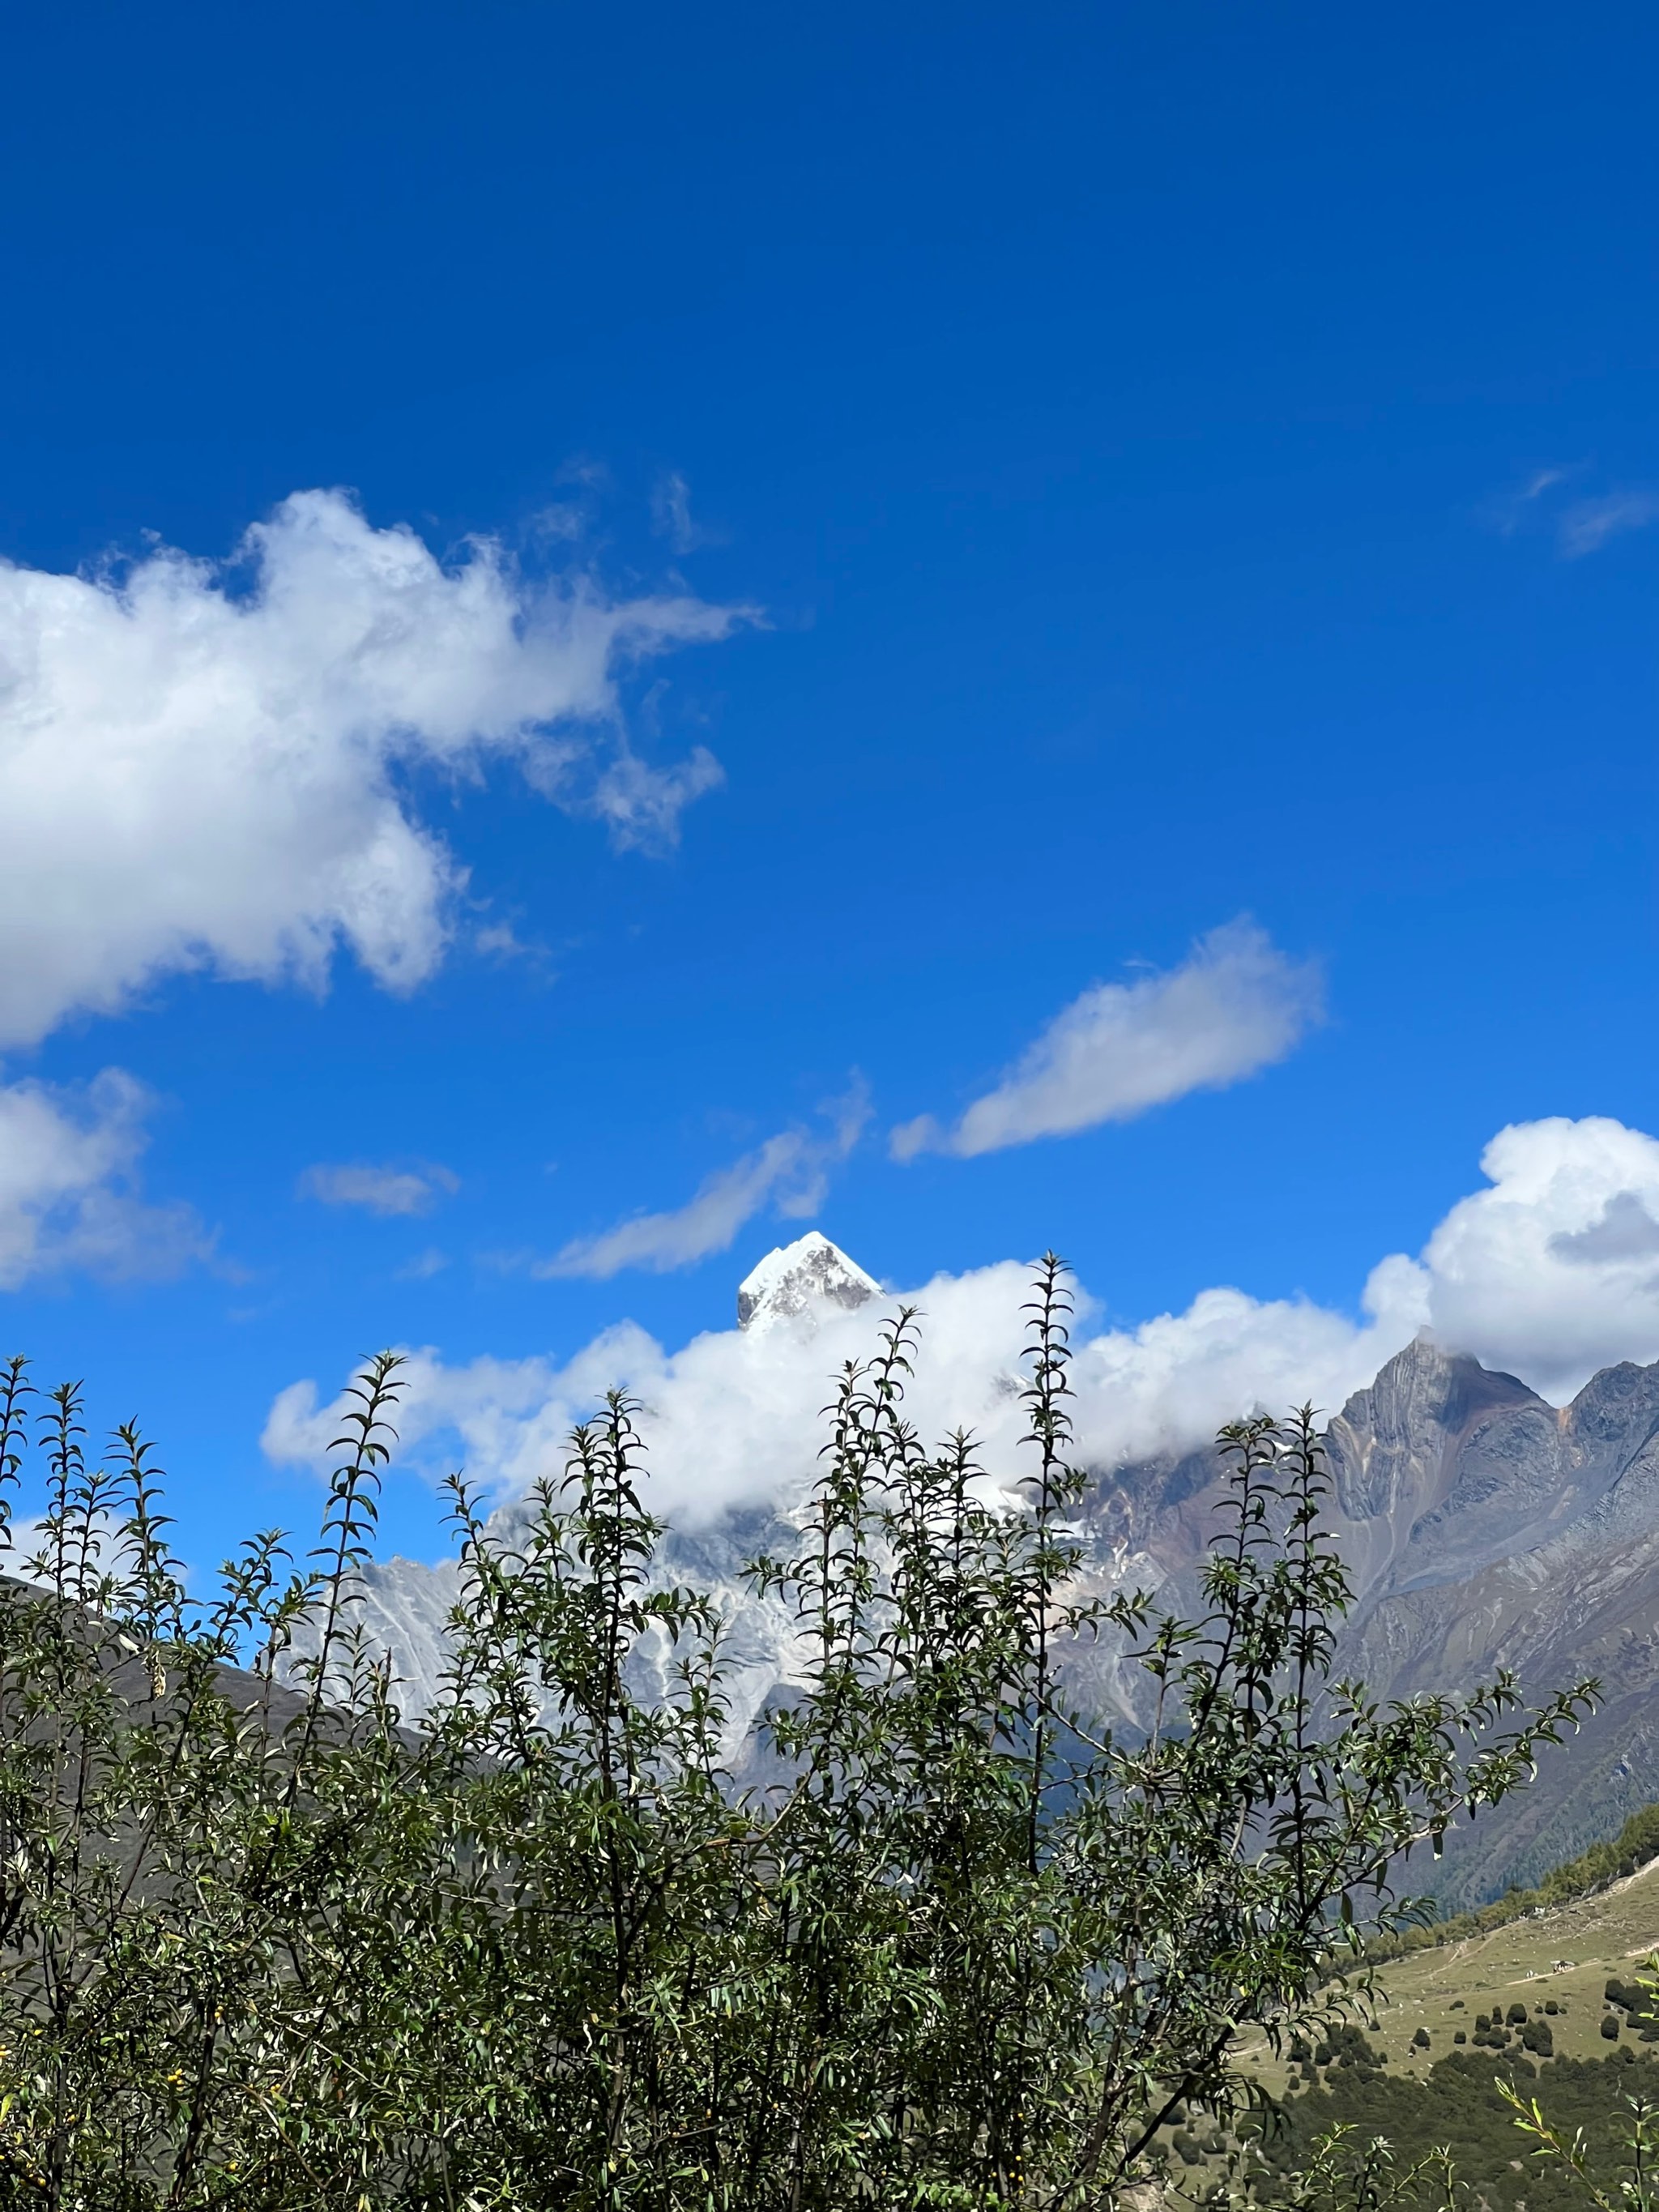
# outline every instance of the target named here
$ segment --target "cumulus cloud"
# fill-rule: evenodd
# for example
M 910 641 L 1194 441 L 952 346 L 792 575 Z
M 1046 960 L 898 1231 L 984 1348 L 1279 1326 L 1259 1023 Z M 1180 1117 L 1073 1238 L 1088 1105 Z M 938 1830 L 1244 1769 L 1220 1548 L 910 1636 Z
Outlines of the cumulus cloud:
M 145 1088 L 124 1071 L 108 1068 L 84 1087 L 55 1089 L 32 1080 L 0 1086 L 0 1289 L 15 1290 L 31 1279 L 76 1267 L 114 1280 L 166 1277 L 208 1254 L 209 1242 L 190 1208 L 147 1205 L 138 1186 L 138 1163 L 147 1140 L 145 1118 L 153 1101 Z
M 1419 1255 L 1388 1255 L 1371 1270 L 1353 1316 L 1299 1299 L 1261 1300 L 1237 1287 L 1204 1289 L 1186 1308 L 1127 1328 L 1091 1328 L 1085 1307 L 1076 1335 L 1074 1418 L 1080 1455 L 1101 1468 L 1199 1444 L 1223 1421 L 1261 1407 L 1278 1411 L 1305 1399 L 1333 1410 L 1422 1329 L 1563 1401 L 1602 1364 L 1659 1358 L 1659 1141 L 1608 1119 L 1552 1119 L 1500 1131 L 1481 1158 L 1488 1185 L 1453 1206 Z M 688 1521 L 791 1488 L 813 1468 L 826 1376 L 873 1343 L 876 1308 L 825 1310 L 816 1327 L 708 1332 L 672 1352 L 630 1322 L 605 1332 L 570 1359 L 481 1360 L 450 1366 L 430 1347 L 413 1353 L 398 1425 L 415 1465 L 464 1464 L 482 1486 L 505 1496 L 562 1467 L 564 1435 L 612 1386 L 630 1389 L 644 1401 L 657 1504 Z M 1023 1336 L 1029 1267 L 1006 1261 L 959 1276 L 940 1276 L 905 1295 L 927 1317 L 911 1409 L 927 1435 L 966 1422 L 981 1436 L 986 1464 L 1002 1480 L 1018 1474 L 1021 1414 L 1013 1384 Z M 320 1406 L 315 1383 L 298 1382 L 275 1401 L 264 1448 L 276 1461 L 319 1464 L 343 1407 Z
M 416 1215 L 428 1211 L 441 1194 L 452 1194 L 459 1188 L 459 1179 L 444 1166 L 427 1163 L 418 1170 L 360 1164 L 316 1164 L 306 1170 L 298 1181 L 300 1194 L 329 1205 L 358 1206 L 382 1217 Z
M 672 1211 L 638 1215 L 593 1237 L 572 1240 L 550 1259 L 533 1264 L 532 1273 L 540 1278 L 579 1277 L 604 1279 L 630 1267 L 665 1273 L 730 1248 L 740 1229 L 769 1205 L 785 1218 L 805 1218 L 823 1203 L 830 1169 L 848 1156 L 870 1116 L 867 1094 L 860 1084 L 831 1109 L 833 1129 L 823 1137 L 798 1127 L 780 1133 L 734 1163 L 708 1176 L 688 1203 Z
M 677 592 L 616 600 L 584 575 L 532 583 L 488 541 L 446 564 L 408 527 L 374 528 L 342 493 L 297 493 L 249 532 L 231 562 L 215 565 L 162 548 L 118 572 L 65 576 L 0 564 L 0 920 L 10 955 L 0 976 L 0 1044 L 36 1041 L 73 1011 L 111 1012 L 166 972 L 205 968 L 228 976 L 320 985 L 342 945 L 388 988 L 416 987 L 441 959 L 462 869 L 415 811 L 404 781 L 413 768 L 475 777 L 492 757 L 515 761 L 538 790 L 567 808 L 599 817 L 623 845 L 672 839 L 681 809 L 719 779 L 710 755 L 656 771 L 629 752 L 620 728 L 617 679 L 644 657 L 727 635 L 746 613 Z
M 1129 1119 L 1195 1090 L 1224 1088 L 1285 1057 L 1321 1012 L 1320 979 L 1313 965 L 1288 959 L 1258 926 L 1243 917 L 1207 934 L 1181 967 L 1133 982 L 1095 985 L 1059 1014 L 995 1088 L 970 1104 L 951 1128 L 926 1115 L 892 1131 L 890 1149 L 902 1161 L 928 1149 L 967 1157 Z
M 1487 1145 L 1480 1164 L 1492 1187 L 1459 1202 L 1438 1225 L 1421 1258 L 1425 1320 L 1443 1340 L 1520 1376 L 1555 1399 L 1569 1397 L 1596 1368 L 1620 1360 L 1652 1361 L 1659 1352 L 1659 1141 L 1607 1117 L 1554 1118 L 1506 1127 Z
M 1577 559 L 1595 552 L 1617 536 L 1641 529 L 1659 520 L 1659 492 L 1650 489 L 1626 489 L 1573 504 L 1562 516 L 1559 530 L 1559 545 L 1564 558 Z

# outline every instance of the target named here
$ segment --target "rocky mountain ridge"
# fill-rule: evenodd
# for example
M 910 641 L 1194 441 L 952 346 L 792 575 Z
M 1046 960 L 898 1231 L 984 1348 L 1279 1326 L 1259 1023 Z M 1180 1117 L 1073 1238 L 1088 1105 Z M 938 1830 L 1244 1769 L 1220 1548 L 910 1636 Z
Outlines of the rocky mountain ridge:
M 1481 1899 L 1571 1856 L 1659 1792 L 1659 1367 L 1620 1364 L 1596 1374 L 1567 1407 L 1554 1407 L 1519 1381 L 1419 1340 L 1398 1354 L 1332 1419 L 1327 1430 L 1333 1522 L 1357 1591 L 1340 1662 L 1385 1698 L 1432 1688 L 1467 1691 L 1504 1666 L 1539 1696 L 1592 1674 L 1605 1684 L 1599 1712 L 1571 1747 L 1545 1754 L 1534 1785 L 1452 1839 L 1442 1867 L 1414 1875 L 1452 1903 Z M 1168 1602 L 1188 1601 L 1224 1479 L 1208 1449 L 1101 1472 L 1080 1517 L 1093 1579 L 1156 1585 Z M 798 1673 L 793 1626 L 779 1605 L 755 1599 L 740 1574 L 745 1559 L 788 1546 L 794 1533 L 786 1508 L 733 1511 L 705 1529 L 670 1532 L 659 1562 L 663 1575 L 708 1589 L 730 1621 L 734 1759 L 742 1766 L 757 1715 Z M 392 1651 L 411 1711 L 430 1696 L 441 1661 L 445 1620 L 460 1590 L 458 1570 L 395 1559 L 366 1571 L 363 1620 L 373 1638 Z M 744 1328 L 812 1330 L 816 1311 L 860 1306 L 878 1296 L 875 1281 L 816 1232 L 763 1261 L 738 1293 Z M 1109 1645 L 1072 1654 L 1075 1689 L 1091 1705 L 1131 1725 L 1139 1717 L 1140 1680 Z M 510 1538 L 524 1509 L 507 1504 L 495 1516 L 496 1532 Z

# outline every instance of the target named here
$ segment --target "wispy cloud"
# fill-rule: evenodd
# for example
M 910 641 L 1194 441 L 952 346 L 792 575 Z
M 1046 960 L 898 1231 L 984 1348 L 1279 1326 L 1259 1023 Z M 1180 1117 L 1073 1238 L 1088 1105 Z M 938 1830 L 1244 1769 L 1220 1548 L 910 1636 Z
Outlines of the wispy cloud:
M 1533 470 L 1521 483 L 1489 499 L 1479 511 L 1480 520 L 1504 537 L 1514 536 L 1528 520 L 1540 501 L 1580 471 L 1577 467 L 1547 465 Z
M 459 1180 L 449 1169 L 433 1164 L 422 1164 L 419 1170 L 359 1163 L 334 1164 L 319 1164 L 306 1170 L 298 1181 L 299 1194 L 331 1206 L 356 1206 L 383 1217 L 418 1215 L 428 1212 L 441 1194 L 452 1194 L 459 1188 Z
M 720 534 L 697 523 L 691 514 L 689 484 L 684 476 L 678 471 L 664 473 L 654 487 L 652 498 L 653 525 L 658 535 L 665 540 L 677 554 L 686 555 L 702 546 L 721 543 Z
M 595 1236 L 574 1240 L 551 1258 L 534 1264 L 530 1271 L 538 1278 L 579 1277 L 607 1279 L 628 1268 L 664 1273 L 690 1266 L 731 1246 L 741 1227 L 769 1206 L 785 1218 L 799 1218 L 817 1211 L 825 1194 L 830 1170 L 849 1154 L 870 1117 L 868 1097 L 861 1082 L 829 1109 L 832 1127 L 822 1136 L 799 1127 L 784 1131 L 704 1180 L 689 1202 L 676 1210 L 639 1215 Z
M 1648 488 L 1628 488 L 1575 503 L 1561 516 L 1558 541 L 1564 559 L 1577 559 L 1596 552 L 1615 537 L 1647 527 L 1659 519 L 1659 491 Z
M 403 1282 L 419 1282 L 429 1280 L 450 1265 L 448 1255 L 436 1247 L 429 1247 L 395 1271 L 394 1279 Z
M 342 493 L 298 493 L 250 532 L 231 562 L 209 563 L 163 547 L 125 568 L 71 576 L 0 564 L 0 926 L 9 955 L 0 974 L 0 1044 L 35 1042 L 75 1012 L 115 1012 L 161 975 L 190 969 L 321 988 L 342 946 L 386 988 L 412 990 L 440 965 L 453 933 L 465 872 L 416 810 L 405 770 L 427 767 L 465 781 L 495 761 L 514 763 L 559 807 L 602 821 L 619 846 L 672 844 L 682 811 L 720 779 L 708 752 L 655 769 L 629 750 L 619 690 L 625 673 L 672 648 L 729 635 L 753 611 L 709 605 L 680 588 L 623 599 L 605 593 L 586 567 L 537 581 L 488 540 L 441 561 L 411 528 L 374 528 Z
M 1519 493 L 1520 500 L 1528 502 L 1533 501 L 1556 485 L 1566 480 L 1570 472 L 1562 467 L 1550 466 L 1534 471 Z
M 1316 966 L 1288 959 L 1255 922 L 1242 918 L 1208 933 L 1181 967 L 1130 983 L 1097 984 L 1061 1011 L 995 1087 L 969 1105 L 952 1127 L 926 1115 L 892 1131 L 892 1156 L 904 1161 L 928 1150 L 967 1157 L 1129 1119 L 1195 1090 L 1224 1088 L 1286 1056 L 1322 1011 L 1322 987 Z
M 1553 529 L 1558 552 L 1564 560 L 1577 560 L 1597 552 L 1616 537 L 1644 528 L 1659 520 L 1659 490 L 1650 485 L 1617 485 L 1605 493 L 1563 503 L 1565 488 L 1583 479 L 1589 465 L 1582 462 L 1568 465 L 1547 465 L 1534 470 L 1520 483 L 1492 498 L 1481 512 L 1484 520 L 1504 537 L 1513 537 L 1525 528 Z

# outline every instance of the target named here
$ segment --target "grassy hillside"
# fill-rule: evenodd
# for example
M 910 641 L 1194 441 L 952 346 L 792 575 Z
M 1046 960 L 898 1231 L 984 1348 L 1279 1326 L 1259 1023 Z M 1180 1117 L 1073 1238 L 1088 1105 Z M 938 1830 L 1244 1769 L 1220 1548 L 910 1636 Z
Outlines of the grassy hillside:
M 1525 2006 L 1530 2019 L 1547 2021 L 1557 2053 L 1583 2058 L 1605 2057 L 1610 2048 L 1601 2026 L 1612 2012 L 1626 2043 L 1659 2031 L 1632 2025 L 1627 2009 L 1608 2007 L 1603 1995 L 1607 1981 L 1632 1983 L 1643 1960 L 1659 1945 L 1659 1859 L 1596 1892 L 1553 1906 L 1535 1905 L 1517 1916 L 1442 1943 L 1405 1953 L 1378 1969 L 1382 1998 L 1376 2037 L 1394 2067 L 1414 2073 L 1456 2048 L 1459 2033 L 1472 2038 L 1479 2015 Z M 1419 2031 L 1429 2035 L 1427 2050 L 1413 2041 Z
M 1555 2212 L 1572 2194 L 1530 2160 L 1495 2081 L 1511 2080 L 1569 2132 L 1583 2126 L 1597 2166 L 1612 2174 L 1633 2094 L 1659 2104 L 1659 2004 L 1638 1983 L 1645 1960 L 1659 1948 L 1659 1857 L 1607 1879 L 1659 1839 L 1659 1811 L 1650 1809 L 1627 1824 L 1620 1837 L 1553 1873 L 1536 1893 L 1518 1893 L 1484 1912 L 1423 1931 L 1422 1940 L 1378 1963 L 1376 2021 L 1277 2061 L 1260 2041 L 1244 2046 L 1243 2060 L 1283 2112 L 1261 2131 L 1261 2151 L 1278 2172 L 1295 2172 L 1317 2135 L 1340 2123 L 1389 2139 L 1403 2165 L 1444 2143 L 1490 2207 Z M 1196 2116 L 1165 2134 L 1172 2172 L 1184 2194 L 1202 2196 L 1219 2175 L 1229 2148 L 1212 2124 Z
M 1511 2011 L 1522 2007 L 1529 2026 L 1547 2027 L 1554 2056 L 1600 2060 L 1621 2044 L 1659 2053 L 1659 2024 L 1650 2028 L 1624 2007 L 1609 2007 L 1604 1993 L 1609 1981 L 1632 1984 L 1647 1954 L 1659 1948 L 1659 1859 L 1592 1893 L 1554 1906 L 1532 1906 L 1499 1922 L 1404 1953 L 1378 1966 L 1378 2009 L 1368 2039 L 1389 2074 L 1423 2078 L 1435 2062 L 1459 2051 L 1478 2058 L 1487 2046 L 1474 2045 L 1479 2019 L 1504 2014 L 1512 2049 L 1521 2048 L 1521 2023 L 1507 2026 Z M 1245 2048 L 1246 2061 L 1275 2094 L 1281 2094 L 1304 2069 L 1273 2059 L 1260 2044 Z M 1601 2024 L 1611 2017 L 1618 2025 L 1616 2038 L 1604 2037 Z

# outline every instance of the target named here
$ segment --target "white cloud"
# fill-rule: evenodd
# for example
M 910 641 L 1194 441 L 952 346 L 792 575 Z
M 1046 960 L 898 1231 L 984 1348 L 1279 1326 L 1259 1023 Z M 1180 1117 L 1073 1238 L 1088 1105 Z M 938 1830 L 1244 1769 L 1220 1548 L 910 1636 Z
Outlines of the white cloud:
M 158 1207 L 144 1203 L 137 1182 L 137 1164 L 148 1139 L 143 1122 L 152 1101 L 143 1086 L 122 1071 L 109 1068 L 84 1087 L 55 1089 L 31 1080 L 0 1086 L 0 1289 L 15 1290 L 31 1279 L 76 1267 L 113 1279 L 166 1277 L 208 1254 L 208 1241 L 194 1212 L 181 1206 Z
M 460 1187 L 453 1172 L 441 1165 L 425 1163 L 419 1171 L 361 1164 L 316 1164 L 305 1170 L 299 1181 L 299 1193 L 328 1205 L 360 1206 L 380 1216 L 410 1216 L 428 1212 L 441 1194 L 452 1194 Z
M 1180 968 L 1129 984 L 1097 984 L 1060 1012 L 994 1089 L 972 1103 L 951 1129 L 926 1115 L 893 1130 L 890 1146 L 900 1160 L 929 1149 L 966 1157 L 1131 1118 L 1195 1090 L 1224 1088 L 1286 1056 L 1320 1012 L 1321 992 L 1316 969 L 1286 958 L 1256 925 L 1242 918 L 1209 933 Z
M 1091 1331 L 1086 1308 L 1079 1317 L 1073 1411 L 1080 1455 L 1100 1466 L 1198 1444 L 1224 1421 L 1261 1407 L 1278 1411 L 1306 1399 L 1334 1410 L 1422 1328 L 1562 1401 L 1603 1364 L 1659 1358 L 1659 1141 L 1612 1121 L 1553 1119 L 1503 1130 L 1482 1155 L 1489 1185 L 1452 1207 L 1419 1258 L 1389 1255 L 1370 1273 L 1357 1318 L 1304 1300 L 1260 1300 L 1235 1287 L 1203 1290 L 1187 1308 L 1129 1328 Z M 464 1464 L 480 1484 L 505 1495 L 562 1466 L 565 1433 L 612 1386 L 630 1388 L 646 1402 L 655 1504 L 690 1521 L 734 1502 L 774 1495 L 811 1470 L 827 1376 L 873 1344 L 877 1309 L 826 1311 L 816 1328 L 709 1332 L 672 1353 L 630 1322 L 606 1331 L 569 1361 L 483 1359 L 450 1367 L 430 1348 L 413 1354 L 399 1425 L 414 1465 Z M 1007 1261 L 957 1277 L 939 1276 L 913 1294 L 927 1318 L 910 1407 L 925 1436 L 966 1422 L 982 1437 L 987 1464 L 1004 1480 L 1018 1472 L 1021 1411 L 1011 1386 L 1022 1341 L 1029 1267 Z M 337 1430 L 341 1405 L 319 1409 L 315 1383 L 295 1383 L 275 1401 L 264 1443 L 272 1459 L 315 1464 Z
M 1644 528 L 1659 520 L 1659 491 L 1644 489 L 1626 489 L 1577 503 L 1566 510 L 1559 523 L 1559 541 L 1561 554 L 1567 559 L 1579 558 L 1597 551 L 1616 536 Z
M 803 1218 L 822 1205 L 830 1168 L 847 1158 L 870 1115 L 867 1095 L 860 1083 L 831 1109 L 834 1126 L 828 1137 L 817 1137 L 799 1128 L 781 1132 L 734 1163 L 707 1177 L 688 1204 L 676 1210 L 636 1216 L 597 1235 L 571 1241 L 553 1258 L 534 1264 L 531 1272 L 539 1278 L 580 1277 L 604 1279 L 629 1267 L 663 1273 L 690 1266 L 731 1246 L 740 1229 L 769 1205 L 785 1218 Z
M 1519 1375 L 1554 1398 L 1568 1397 L 1597 1368 L 1623 1359 L 1646 1362 L 1659 1357 L 1659 1141 L 1607 1117 L 1556 1118 L 1506 1127 L 1486 1146 L 1480 1165 L 1493 1186 L 1456 1204 L 1438 1225 L 1423 1255 L 1427 1321 L 1444 1340 Z
M 441 959 L 462 871 L 441 841 L 417 818 L 399 775 L 422 765 L 475 776 L 491 757 L 516 761 L 539 790 L 568 809 L 600 817 L 621 844 L 672 838 L 680 810 L 719 777 L 707 753 L 661 772 L 632 757 L 620 734 L 617 678 L 629 664 L 684 643 L 725 636 L 746 614 L 680 593 L 612 600 L 587 576 L 532 583 L 488 541 L 445 566 L 408 527 L 374 528 L 340 492 L 297 493 L 249 532 L 235 560 L 216 566 L 161 548 L 120 573 L 63 576 L 0 563 L 0 921 L 9 953 L 0 979 L 0 1044 L 37 1040 L 73 1011 L 112 1012 L 161 975 L 185 969 L 320 987 L 343 945 L 386 988 L 414 988 Z

